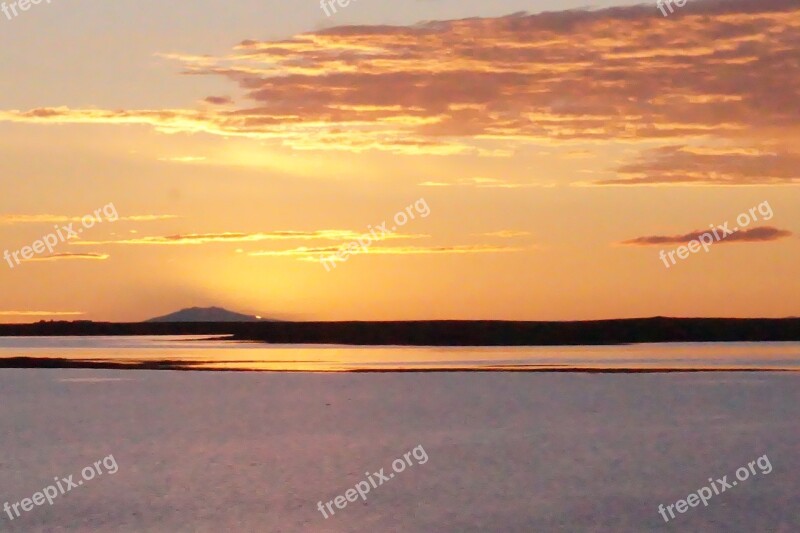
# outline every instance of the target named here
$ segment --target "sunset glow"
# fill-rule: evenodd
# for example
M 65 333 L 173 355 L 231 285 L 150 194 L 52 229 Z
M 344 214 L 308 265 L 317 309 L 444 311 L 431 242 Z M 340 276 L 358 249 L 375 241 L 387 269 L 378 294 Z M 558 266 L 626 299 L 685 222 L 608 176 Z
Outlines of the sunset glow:
M 67 2 L 41 6 L 4 25 L 0 42 L 9 58 L 0 68 L 4 82 L 0 107 L 0 176 L 7 192 L 0 199 L 0 251 L 15 252 L 113 202 L 120 218 L 83 229 L 80 236 L 20 264 L 5 258 L 0 269 L 0 316 L 8 322 L 54 319 L 135 321 L 184 307 L 217 305 L 270 318 L 294 320 L 473 319 L 560 320 L 650 316 L 779 317 L 797 315 L 800 177 L 800 5 L 790 0 L 695 1 L 666 18 L 652 5 L 605 1 L 589 12 L 576 2 L 454 2 L 371 5 L 365 1 L 327 18 L 314 1 L 305 6 L 249 0 L 224 8 L 237 12 L 236 23 L 199 18 L 211 0 L 181 6 L 161 5 L 158 23 L 146 34 L 125 28 L 138 3 L 127 0 L 82 13 Z M 665 269 L 658 254 L 767 201 L 774 215 L 722 244 Z M 387 232 L 327 270 L 321 262 L 386 222 Z M 388 233 L 397 214 L 422 198 L 431 210 Z

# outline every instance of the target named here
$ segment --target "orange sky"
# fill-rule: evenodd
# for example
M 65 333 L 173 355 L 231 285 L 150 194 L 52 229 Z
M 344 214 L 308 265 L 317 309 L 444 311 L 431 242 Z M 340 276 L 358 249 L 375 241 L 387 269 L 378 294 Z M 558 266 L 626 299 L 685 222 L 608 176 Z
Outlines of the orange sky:
M 790 0 L 693 1 L 666 18 L 652 5 L 530 14 L 463 9 L 435 22 L 410 23 L 434 18 L 422 4 L 395 26 L 352 3 L 338 25 L 336 20 L 308 20 L 306 29 L 283 35 L 274 19 L 264 40 L 225 34 L 229 47 L 199 35 L 160 47 L 156 35 L 144 61 L 132 61 L 129 76 L 103 76 L 121 66 L 110 54 L 68 59 L 54 72 L 44 59 L 39 73 L 34 58 L 53 51 L 29 49 L 25 73 L 0 65 L 12 102 L 0 101 L 0 251 L 17 252 L 70 223 L 83 232 L 26 262 L 0 262 L 0 323 L 47 319 L 140 320 L 190 306 L 218 306 L 283 319 L 581 319 L 646 316 L 789 316 L 798 314 L 800 111 L 800 5 Z M 769 207 L 748 230 L 665 268 L 658 252 L 674 250 L 699 234 L 767 202 Z M 385 223 L 396 227 L 395 214 L 408 208 L 408 222 L 327 270 L 320 260 Z M 38 19 L 65 7 L 52 5 L 1 24 L 19 32 L 36 32 Z M 82 229 L 81 217 L 113 203 L 114 216 Z M 93 44 L 125 45 L 86 21 Z M 118 85 L 111 95 L 103 89 L 113 77 Z M 42 88 L 43 73 L 58 80 Z

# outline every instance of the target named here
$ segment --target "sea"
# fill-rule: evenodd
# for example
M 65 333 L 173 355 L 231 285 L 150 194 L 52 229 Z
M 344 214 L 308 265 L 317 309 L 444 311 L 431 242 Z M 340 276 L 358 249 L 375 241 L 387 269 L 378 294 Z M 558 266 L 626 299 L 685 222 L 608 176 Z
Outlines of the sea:
M 792 371 L 800 370 L 800 342 L 740 343 L 668 343 L 591 346 L 484 347 L 364 346 L 326 345 L 292 345 L 237 341 L 226 337 L 170 336 L 116 336 L 52 337 L 0 337 L 0 359 L 15 358 L 56 359 L 125 365 L 135 368 L 145 364 L 162 363 L 164 367 L 203 370 L 330 372 L 375 371 L 617 371 L 783 370 Z

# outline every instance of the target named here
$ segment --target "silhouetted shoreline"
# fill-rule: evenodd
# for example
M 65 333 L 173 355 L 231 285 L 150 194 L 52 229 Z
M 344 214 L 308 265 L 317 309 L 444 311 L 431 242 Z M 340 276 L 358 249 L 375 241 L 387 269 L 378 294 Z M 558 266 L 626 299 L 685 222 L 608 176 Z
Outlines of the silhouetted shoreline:
M 568 367 L 557 368 L 550 365 L 529 365 L 513 367 L 495 367 L 407 368 L 377 369 L 370 368 L 337 370 L 296 370 L 284 369 L 278 370 L 264 369 L 223 368 L 212 366 L 219 361 L 187 361 L 167 360 L 120 362 L 80 359 L 25 357 L 0 358 L 0 369 L 91 369 L 114 370 L 162 370 L 185 371 L 226 372 L 320 373 L 438 373 L 467 372 L 552 373 L 619 374 L 701 373 L 736 372 L 797 372 L 791 369 L 718 367 L 696 368 L 620 368 Z
M 765 319 L 674 318 L 656 318 L 566 322 L 461 321 L 333 322 L 167 323 L 114 323 L 82 321 L 0 325 L 0 336 L 128 336 L 151 335 L 227 335 L 234 340 L 284 344 L 394 345 L 403 346 L 542 346 L 565 345 L 607 345 L 641 343 L 716 342 L 757 342 L 800 341 L 800 318 Z

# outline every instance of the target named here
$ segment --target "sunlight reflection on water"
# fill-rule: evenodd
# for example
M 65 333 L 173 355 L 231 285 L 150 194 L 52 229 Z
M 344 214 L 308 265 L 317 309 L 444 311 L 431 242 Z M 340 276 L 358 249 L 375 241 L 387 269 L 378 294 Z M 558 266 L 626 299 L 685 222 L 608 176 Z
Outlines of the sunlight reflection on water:
M 621 370 L 674 369 L 800 370 L 800 342 L 756 343 L 703 343 L 641 344 L 609 346 L 483 347 L 429 347 L 306 345 L 280 345 L 222 340 L 218 337 L 175 336 L 118 337 L 0 337 L 0 357 L 55 358 L 137 364 L 167 361 L 176 366 L 207 369 L 288 371 L 327 371 L 456 370 L 523 370 L 608 369 Z

